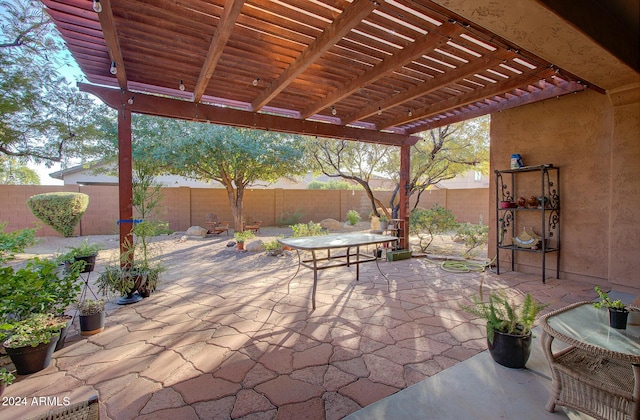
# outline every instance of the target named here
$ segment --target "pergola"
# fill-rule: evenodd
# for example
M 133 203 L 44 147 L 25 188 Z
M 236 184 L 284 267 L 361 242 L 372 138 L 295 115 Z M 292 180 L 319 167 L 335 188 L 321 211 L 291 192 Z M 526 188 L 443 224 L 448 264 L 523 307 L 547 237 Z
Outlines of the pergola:
M 387 0 L 42 0 L 71 52 L 90 84 L 81 84 L 81 90 L 94 94 L 119 112 L 119 133 L 120 220 L 131 220 L 131 112 L 226 125 L 392 145 L 401 147 L 400 186 L 408 185 L 411 147 L 417 140 L 416 133 L 498 111 L 593 88 L 570 73 L 514 45 L 431 1 Z M 400 188 L 400 218 L 407 219 L 408 199 L 405 188 Z M 121 242 L 130 234 L 130 225 L 120 224 Z

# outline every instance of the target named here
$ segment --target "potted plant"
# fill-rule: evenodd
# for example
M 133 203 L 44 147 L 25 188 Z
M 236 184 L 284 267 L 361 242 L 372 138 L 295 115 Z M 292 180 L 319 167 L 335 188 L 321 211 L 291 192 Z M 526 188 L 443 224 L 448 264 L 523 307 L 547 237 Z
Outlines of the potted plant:
M 139 301 L 143 298 L 136 292 L 146 278 L 129 268 L 114 264 L 110 264 L 105 267 L 96 280 L 96 285 L 100 293 L 105 296 L 118 295 L 119 297 L 116 303 L 123 305 L 134 303 Z
M 244 242 L 255 237 L 255 235 L 252 231 L 248 230 L 247 231 L 239 232 L 235 232 L 234 235 L 235 240 L 236 239 L 237 243 L 237 247 L 240 251 L 244 249 Z
M 382 213 L 379 218 L 380 222 L 380 229 L 384 231 L 385 230 L 387 229 L 389 223 L 389 219 L 386 214 Z
M 497 363 L 510 368 L 523 368 L 529 359 L 533 324 L 537 315 L 546 305 L 537 303 L 528 292 L 522 304 L 517 304 L 509 299 L 504 293 L 491 293 L 488 302 L 483 301 L 481 289 L 480 296 L 473 295 L 473 305 L 469 306 L 461 305 L 462 309 L 486 320 L 488 350 L 492 357 Z
M 85 240 L 75 247 L 69 247 L 69 251 L 61 256 L 60 258 L 68 269 L 71 263 L 80 261 L 83 263 L 80 272 L 83 273 L 91 272 L 94 270 L 96 258 L 101 248 L 98 244 L 90 244 L 86 238 Z
M 16 372 L 21 375 L 34 373 L 48 367 L 62 328 L 66 326 L 66 322 L 62 322 L 58 320 L 51 314 L 32 314 L 28 318 L 11 324 L 11 328 L 8 334 L 8 338 L 3 342 L 3 346 L 10 358 L 16 368 Z
M 595 291 L 599 294 L 600 301 L 594 303 L 594 307 L 599 308 L 608 308 L 609 312 L 609 321 L 610 327 L 618 329 L 626 329 L 629 311 L 625 304 L 620 299 L 612 300 L 608 295 L 608 293 L 604 292 L 599 286 L 595 286 Z
M 12 373 L 8 371 L 4 368 L 4 367 L 0 369 L 0 397 L 4 392 L 7 386 L 12 384 L 15 379 L 15 377 Z
M 45 313 L 50 314 L 68 326 L 72 318 L 64 313 L 76 301 L 81 289 L 80 273 L 80 264 L 71 264 L 69 270 L 60 270 L 58 262 L 54 260 L 40 259 L 36 257 L 27 261 L 24 267 L 16 270 L 12 266 L 0 267 L 0 319 L 10 323 L 23 320 L 35 313 Z M 61 332 L 59 341 L 56 348 L 63 348 L 67 330 L 66 326 Z
M 87 336 L 96 334 L 104 330 L 105 318 L 105 304 L 104 300 L 85 299 L 84 301 L 78 303 L 77 307 L 79 314 L 79 320 L 81 335 Z

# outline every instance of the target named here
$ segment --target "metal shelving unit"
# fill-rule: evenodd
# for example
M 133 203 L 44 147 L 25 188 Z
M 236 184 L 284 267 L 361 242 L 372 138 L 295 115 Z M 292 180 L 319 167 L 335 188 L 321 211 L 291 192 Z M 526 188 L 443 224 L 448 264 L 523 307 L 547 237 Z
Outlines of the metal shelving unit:
M 556 278 L 559 278 L 559 268 L 561 244 L 560 239 L 560 194 L 559 181 L 560 173 L 559 169 L 551 164 L 524 167 L 517 169 L 495 170 L 496 194 L 495 204 L 496 210 L 496 262 L 497 274 L 500 274 L 500 252 L 509 252 L 511 257 L 511 271 L 515 271 L 516 253 L 521 252 L 537 253 L 541 255 L 542 269 L 542 282 L 545 283 L 547 254 L 554 253 L 556 257 Z M 533 227 L 539 226 L 539 232 L 540 240 L 531 247 L 518 246 L 514 241 L 521 229 L 529 226 Z M 530 196 L 534 191 L 538 200 L 538 205 L 517 205 L 516 192 L 525 197 Z M 517 207 L 502 208 L 501 202 L 514 203 Z M 532 188 L 538 180 L 532 177 L 539 177 L 540 187 Z M 523 191 L 528 187 L 528 195 Z

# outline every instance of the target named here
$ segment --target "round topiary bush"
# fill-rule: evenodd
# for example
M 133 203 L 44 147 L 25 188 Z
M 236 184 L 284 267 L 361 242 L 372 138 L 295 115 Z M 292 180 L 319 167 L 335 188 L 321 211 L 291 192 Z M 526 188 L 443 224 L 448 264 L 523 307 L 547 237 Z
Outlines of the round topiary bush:
M 89 200 L 89 196 L 83 193 L 65 192 L 55 192 L 35 195 L 31 197 L 27 200 L 27 204 L 34 215 L 43 222 L 54 229 L 65 237 L 73 236 L 75 229 L 88 206 Z

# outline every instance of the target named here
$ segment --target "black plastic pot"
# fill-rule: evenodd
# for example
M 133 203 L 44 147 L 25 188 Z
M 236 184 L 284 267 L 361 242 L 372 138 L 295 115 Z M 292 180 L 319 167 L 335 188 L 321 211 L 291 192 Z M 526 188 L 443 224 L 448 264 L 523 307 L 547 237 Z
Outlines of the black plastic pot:
M 18 374 L 21 375 L 25 375 L 37 372 L 44 369 L 49 366 L 53 352 L 60 336 L 56 335 L 47 343 L 42 343 L 35 347 L 28 346 L 26 347 L 13 348 L 5 347 L 6 351 L 14 365 Z
M 515 335 L 503 333 L 498 331 L 494 331 L 494 338 L 492 344 L 487 340 L 489 351 L 494 361 L 504 366 L 511 368 L 524 368 L 529 358 L 531 349 L 531 332 L 527 335 Z
M 83 269 L 79 273 L 86 273 L 94 271 L 97 254 L 94 255 L 74 257 L 74 262 L 83 261 L 84 263 Z M 71 265 L 69 261 L 65 261 L 65 269 L 68 271 Z
M 67 334 L 69 328 L 71 324 L 72 318 L 71 316 L 65 316 L 66 319 L 67 317 L 67 322 L 65 327 L 63 327 L 60 331 L 60 335 L 56 345 L 54 351 L 58 351 L 64 347 Z
M 105 318 L 105 312 L 103 311 L 97 314 L 85 315 L 80 315 L 79 319 L 81 334 L 83 336 L 87 336 L 96 334 L 104 330 Z
M 626 329 L 628 316 L 629 313 L 627 309 L 621 310 L 613 308 L 609 308 L 609 313 L 610 327 L 618 329 Z

